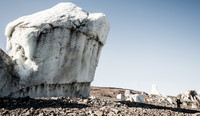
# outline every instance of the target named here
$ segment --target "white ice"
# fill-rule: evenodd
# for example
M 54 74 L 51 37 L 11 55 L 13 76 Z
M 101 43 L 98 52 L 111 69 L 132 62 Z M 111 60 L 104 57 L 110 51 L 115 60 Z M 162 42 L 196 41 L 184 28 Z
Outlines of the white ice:
M 158 91 L 157 86 L 156 84 L 152 84 L 151 94 L 157 95 L 161 96 L 161 93 Z

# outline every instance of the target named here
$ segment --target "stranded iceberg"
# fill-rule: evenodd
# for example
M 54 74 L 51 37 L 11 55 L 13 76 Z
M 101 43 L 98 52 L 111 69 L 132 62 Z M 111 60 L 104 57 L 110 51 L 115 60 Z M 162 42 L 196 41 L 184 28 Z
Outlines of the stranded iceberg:
M 0 49 L 0 64 L 1 62 L 0 71 L 0 96 L 22 97 L 26 96 L 35 97 L 49 97 L 54 96 L 77 97 L 88 97 L 90 94 L 90 84 L 93 80 L 102 47 L 106 42 L 107 37 L 109 30 L 109 24 L 105 15 L 101 13 L 89 13 L 71 3 L 60 3 L 52 8 L 30 15 L 22 17 L 8 24 L 6 28 L 5 34 L 7 38 L 7 49 L 9 56 Z

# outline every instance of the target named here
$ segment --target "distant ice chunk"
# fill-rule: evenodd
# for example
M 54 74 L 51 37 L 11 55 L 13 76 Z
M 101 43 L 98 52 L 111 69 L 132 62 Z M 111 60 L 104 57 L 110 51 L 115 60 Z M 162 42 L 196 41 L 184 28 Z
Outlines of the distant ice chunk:
M 122 94 L 118 94 L 116 97 L 117 99 L 124 100 L 124 96 Z
M 125 97 L 129 97 L 131 95 L 131 91 L 129 90 L 125 90 Z
M 158 91 L 157 86 L 156 84 L 152 84 L 151 94 L 162 96 L 160 92 Z
M 140 94 L 133 94 L 132 97 L 135 102 L 144 103 L 145 99 L 144 100 L 144 95 Z
M 144 93 L 143 92 L 140 94 L 135 94 L 130 91 L 132 90 L 125 90 L 125 100 L 129 101 L 134 102 L 144 103 L 145 101 L 144 97 Z

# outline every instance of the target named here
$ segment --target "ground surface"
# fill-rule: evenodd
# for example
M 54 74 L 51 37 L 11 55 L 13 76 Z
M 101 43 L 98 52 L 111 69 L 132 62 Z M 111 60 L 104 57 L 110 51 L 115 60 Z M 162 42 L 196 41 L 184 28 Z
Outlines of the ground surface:
M 98 116 L 104 115 L 113 116 L 119 115 L 123 116 L 138 115 L 144 116 L 142 115 L 147 115 L 153 116 L 151 115 L 161 116 L 159 115 L 168 116 L 187 116 L 194 115 L 194 116 L 198 115 L 200 116 L 200 109 L 185 108 L 178 108 L 177 109 L 176 104 L 170 104 L 166 102 L 162 101 L 158 101 L 160 99 L 155 96 L 150 96 L 151 98 L 147 95 L 145 95 L 145 99 L 152 99 L 154 99 L 149 101 L 145 100 L 145 103 L 139 103 L 127 101 L 119 100 L 116 99 L 116 95 L 119 93 L 123 94 L 125 90 L 123 89 L 117 88 L 95 87 L 91 87 L 91 94 L 92 98 L 86 99 L 76 99 L 78 98 L 71 99 L 62 97 L 42 98 L 38 98 L 32 99 L 28 97 L 24 98 L 0 98 L 0 115 L 38 115 L 42 116 L 49 115 L 55 116 L 56 115 L 68 115 L 75 116 L 73 115 L 82 116 L 89 116 L 87 115 Z M 140 93 L 142 92 L 132 90 L 133 93 Z

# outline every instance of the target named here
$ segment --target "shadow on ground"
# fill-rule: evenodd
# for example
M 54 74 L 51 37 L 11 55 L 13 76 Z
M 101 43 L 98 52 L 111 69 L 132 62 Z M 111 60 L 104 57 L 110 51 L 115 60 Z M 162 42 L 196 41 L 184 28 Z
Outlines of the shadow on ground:
M 22 98 L 11 98 L 5 97 L 7 98 L 0 98 L 0 108 L 4 108 L 10 110 L 16 109 L 19 108 L 32 108 L 36 109 L 43 108 L 81 108 L 79 109 L 89 107 L 88 105 L 82 104 L 78 104 L 77 102 L 71 101 L 68 99 L 59 99 L 55 100 L 49 99 L 33 99 L 28 97 Z
M 152 104 L 141 103 L 126 101 L 117 101 L 121 103 L 121 104 L 125 104 L 129 107 L 138 107 L 142 108 L 155 109 L 160 109 L 158 110 L 162 109 L 165 110 L 169 110 L 177 112 L 188 113 L 199 113 L 200 111 L 188 109 L 179 108 L 175 108 L 163 106 L 152 105 Z

